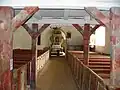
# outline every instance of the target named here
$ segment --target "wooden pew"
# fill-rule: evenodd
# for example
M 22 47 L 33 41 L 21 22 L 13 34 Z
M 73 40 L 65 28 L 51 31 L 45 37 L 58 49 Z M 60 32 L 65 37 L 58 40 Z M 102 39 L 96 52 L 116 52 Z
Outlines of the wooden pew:
M 89 52 L 89 63 L 88 67 L 89 67 L 100 76 L 105 79 L 110 77 L 110 57 L 108 56 L 103 55 L 93 52 Z M 83 62 L 83 51 L 70 51 L 69 52 L 73 54 L 71 55 L 73 55 L 81 61 Z
M 68 53 L 67 58 L 69 59 L 67 60 L 70 67 L 72 71 L 73 76 L 79 89 L 86 90 L 89 88 L 91 90 L 110 90 L 108 89 L 109 87 L 106 82 L 107 79 L 106 80 L 102 78 L 108 78 L 109 78 L 109 74 L 99 73 L 100 74 L 94 73 L 96 72 L 91 69 L 86 65 L 85 66 L 81 60 L 80 60 L 74 55 L 70 53 Z
M 32 56 L 31 58 L 32 54 L 32 51 L 29 49 L 14 49 L 13 52 L 13 58 L 14 62 L 13 67 L 16 69 L 22 66 L 32 60 Z M 37 57 L 38 57 L 46 51 L 46 49 L 44 50 L 38 50 L 37 53 Z

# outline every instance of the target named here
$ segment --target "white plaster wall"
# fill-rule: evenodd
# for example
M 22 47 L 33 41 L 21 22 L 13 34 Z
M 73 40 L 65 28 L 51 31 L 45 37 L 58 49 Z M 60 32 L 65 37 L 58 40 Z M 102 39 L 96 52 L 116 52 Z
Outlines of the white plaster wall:
M 80 33 L 72 26 L 64 26 L 60 29 L 63 29 L 66 34 L 69 30 L 72 34 L 71 35 L 71 39 L 69 41 L 69 45 L 81 45 L 83 41 L 82 42 L 82 37 Z M 49 39 L 51 35 L 52 29 L 51 31 L 50 27 L 49 27 L 41 33 L 41 45 L 37 46 L 40 47 L 46 47 L 50 45 L 50 39 Z
M 18 48 L 29 49 L 31 48 L 31 38 L 29 34 L 27 32 L 23 27 L 19 27 L 21 28 L 17 28 L 19 29 L 15 31 L 13 37 L 14 35 L 13 47 L 14 49 Z M 72 26 L 65 26 L 61 28 L 65 31 L 65 33 L 69 31 L 73 34 L 71 34 L 71 39 L 68 41 L 69 45 L 82 45 L 83 43 L 83 39 L 81 34 Z M 110 32 L 107 28 L 106 31 L 105 38 L 106 38 L 105 42 L 105 46 L 96 46 L 96 52 L 99 52 L 109 54 L 110 52 Z M 46 30 L 43 30 L 45 31 L 41 33 L 41 45 L 38 46 L 38 48 L 41 48 L 39 49 L 46 47 L 50 45 L 50 41 L 49 39 L 51 35 L 51 30 L 49 26 Z
M 46 47 L 48 47 L 50 44 L 50 39 L 49 39 L 51 35 L 51 31 L 50 27 L 46 28 L 41 34 L 41 46 Z
M 105 33 L 106 31 L 105 36 L 105 46 L 96 46 L 96 52 L 105 53 L 106 54 L 110 54 L 110 30 L 106 28 L 106 29 Z
M 28 35 L 27 31 L 22 27 L 18 28 L 14 33 L 14 37 L 13 39 L 14 39 L 13 43 L 13 47 L 14 49 L 18 48 L 29 49 L 31 48 L 31 38 L 29 34 Z M 65 26 L 61 28 L 65 31 L 65 33 L 69 31 L 73 34 L 71 34 L 71 39 L 68 41 L 69 45 L 82 45 L 83 43 L 83 39 L 81 34 L 72 26 Z M 49 39 L 51 35 L 51 30 L 49 26 L 48 28 L 41 33 L 41 45 L 40 45 L 37 47 L 41 49 L 50 45 L 50 41 Z M 110 52 L 110 32 L 107 28 L 106 31 L 105 38 L 106 38 L 105 42 L 105 46 L 96 46 L 96 52 L 99 52 L 109 54 Z
M 13 47 L 14 49 L 18 48 L 29 49 L 31 48 L 31 37 L 30 36 L 25 29 L 21 26 L 19 29 L 14 32 L 14 38 L 12 39 L 14 39 L 13 43 Z M 69 31 L 71 32 L 71 39 L 69 41 L 69 45 L 81 45 L 83 41 L 82 40 L 82 36 L 72 25 L 70 26 L 63 26 L 62 28 L 65 32 L 65 33 Z M 48 28 L 44 30 L 41 34 L 41 45 L 38 45 L 38 50 L 39 48 L 48 47 L 50 44 L 50 39 L 49 39 L 51 35 L 51 31 L 52 31 L 49 26 Z
M 30 49 L 31 47 L 31 38 L 27 31 L 21 26 L 21 27 L 16 30 L 13 35 L 13 48 L 16 49 L 21 48 L 26 49 Z
M 65 32 L 69 32 L 67 31 L 71 32 L 71 39 L 69 39 L 68 44 L 71 45 L 82 45 L 83 43 L 83 38 L 81 34 L 80 35 L 80 31 L 79 33 L 73 26 L 67 26 L 62 28 Z

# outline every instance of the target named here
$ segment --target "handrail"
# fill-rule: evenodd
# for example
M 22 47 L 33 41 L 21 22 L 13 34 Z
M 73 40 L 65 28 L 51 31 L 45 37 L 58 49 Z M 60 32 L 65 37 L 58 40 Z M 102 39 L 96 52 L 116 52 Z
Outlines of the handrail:
M 21 70 L 25 67 L 27 68 L 27 65 L 29 65 L 31 63 L 31 60 L 26 63 L 20 67 L 16 69 L 13 70 L 17 70 L 15 71 L 16 72 L 17 76 L 21 76 L 17 74 L 21 74 L 19 72 L 21 72 Z M 36 63 L 41 56 L 44 56 L 49 51 L 49 49 L 48 50 L 45 50 L 45 52 L 43 53 L 41 55 L 37 57 Z M 20 87 L 18 83 L 19 82 L 19 78 L 17 78 L 18 80 L 17 80 L 18 82 L 15 83 L 15 82 L 13 82 L 14 83 L 14 85 L 17 85 L 17 87 L 16 88 L 19 88 Z M 36 70 L 37 70 L 37 67 L 36 67 Z M 16 89 L 15 90 L 16 90 Z M 18 89 L 17 90 L 18 90 Z
M 84 63 L 75 56 L 71 54 L 73 53 L 71 53 L 67 52 L 68 61 L 68 65 L 69 64 L 71 69 L 76 82 L 78 87 L 79 87 L 80 90 L 109 90 L 109 86 L 105 83 L 103 79 L 92 70 L 87 66 L 83 64 Z
M 29 64 L 30 63 L 32 59 L 31 60 L 27 62 L 27 63 L 16 69 L 16 70 L 20 69 L 25 66 Z M 47 49 L 45 52 L 40 55 L 40 56 L 44 54 L 44 53 L 48 51 Z M 39 57 L 38 55 L 37 59 Z

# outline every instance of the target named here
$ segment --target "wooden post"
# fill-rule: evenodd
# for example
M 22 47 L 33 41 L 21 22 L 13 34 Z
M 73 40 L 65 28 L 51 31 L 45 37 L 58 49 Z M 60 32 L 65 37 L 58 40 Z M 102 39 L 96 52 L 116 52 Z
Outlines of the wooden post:
M 84 64 L 88 65 L 89 63 L 89 44 L 90 36 L 94 33 L 97 28 L 101 26 L 102 25 L 97 25 L 97 23 L 93 29 L 92 27 L 90 31 L 90 24 L 86 24 L 84 25 L 84 29 L 82 29 L 82 27 L 80 25 L 76 24 L 71 24 L 82 34 L 83 38 L 84 42 L 83 40 L 84 44 L 83 42 L 84 47 L 83 51 L 84 49 Z
M 111 59 L 112 63 L 111 62 L 112 66 L 111 64 L 111 70 L 110 83 L 113 87 L 114 85 L 115 90 L 120 90 L 120 12 L 120 8 L 111 8 L 110 13 L 111 20 L 110 23 L 111 37 L 111 57 L 112 61 Z M 119 88 L 119 89 L 115 89 L 118 88 Z
M 30 70 L 31 72 L 30 68 L 30 64 L 31 66 L 30 61 L 27 65 L 27 85 L 30 85 Z
M 36 35 L 32 36 L 32 47 L 31 45 L 32 55 L 31 68 L 31 72 L 30 75 L 31 73 L 30 77 L 31 75 L 30 80 L 30 86 L 31 90 L 36 90 L 36 67 L 37 53 L 37 37 L 34 36 Z M 32 30 L 35 32 L 39 31 L 38 30 L 38 24 L 32 24 Z M 34 33 L 33 32 L 33 34 L 34 34 Z
M 90 24 L 85 24 L 84 27 L 83 39 L 84 39 L 83 43 L 84 45 L 84 64 L 87 65 L 89 64 L 89 47 L 90 33 Z
M 105 25 L 111 33 L 110 39 L 111 45 L 111 65 L 110 80 L 110 87 L 114 88 L 114 90 L 120 90 L 120 7 L 114 7 L 110 9 L 110 13 L 109 16 L 106 16 L 95 7 L 88 7 L 84 9 L 94 18 L 100 23 Z
M 0 89 L 3 90 L 12 90 L 12 70 L 13 68 L 12 63 L 13 65 L 12 59 L 13 61 L 12 52 L 12 47 L 13 35 L 12 30 L 15 30 L 28 20 L 36 11 L 37 13 L 38 7 L 25 7 L 24 10 L 21 11 L 19 15 L 18 15 L 13 18 L 13 15 L 14 11 L 11 7 L 1 6 L 0 7 L 0 78 L 1 76 L 0 85 Z
M 37 55 L 37 51 L 36 47 L 37 43 L 37 39 L 36 38 L 32 38 L 32 55 L 31 68 L 31 73 L 30 77 L 31 75 L 30 80 L 30 86 L 31 90 L 36 90 L 36 65 Z
M 36 77 L 37 79 L 36 74 L 36 67 L 37 53 L 37 47 L 36 49 L 37 45 L 37 37 L 51 24 L 44 24 L 39 30 L 38 28 L 38 24 L 37 23 L 33 23 L 32 25 L 32 29 L 26 24 L 23 25 L 23 26 L 29 34 L 31 36 L 32 40 L 32 44 L 31 48 L 32 52 L 32 59 L 30 67 L 30 88 L 31 90 L 35 90 L 36 88 Z
M 20 68 L 17 72 L 17 89 L 20 90 L 21 90 L 21 70 Z
M 12 78 L 11 74 L 12 76 L 13 65 L 12 67 L 13 62 L 9 62 L 12 60 L 12 45 L 13 37 L 12 33 L 13 34 L 12 32 L 11 21 L 13 17 L 13 9 L 11 7 L 1 6 L 0 7 L 0 89 L 3 90 L 12 90 Z

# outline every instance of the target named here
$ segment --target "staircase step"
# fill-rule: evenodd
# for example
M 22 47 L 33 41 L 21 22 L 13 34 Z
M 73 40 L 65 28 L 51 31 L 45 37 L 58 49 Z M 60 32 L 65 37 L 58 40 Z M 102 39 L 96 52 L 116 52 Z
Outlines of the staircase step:
M 89 62 L 89 65 L 110 65 L 110 62 Z
M 109 69 L 110 69 L 110 65 L 89 65 L 89 66 L 91 69 L 96 68 L 102 68 L 105 69 L 103 68 L 107 69 L 106 68 Z
M 91 59 L 90 57 L 89 61 L 92 62 L 110 62 L 110 60 L 108 59 Z
M 94 68 L 96 69 L 91 69 L 98 74 L 99 73 L 104 73 L 107 74 L 105 73 L 109 74 L 110 73 L 110 69 L 102 69 Z
M 14 64 L 24 64 L 30 62 L 28 61 L 14 61 Z

